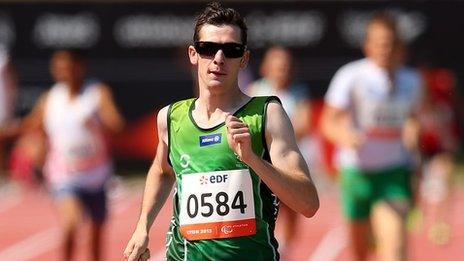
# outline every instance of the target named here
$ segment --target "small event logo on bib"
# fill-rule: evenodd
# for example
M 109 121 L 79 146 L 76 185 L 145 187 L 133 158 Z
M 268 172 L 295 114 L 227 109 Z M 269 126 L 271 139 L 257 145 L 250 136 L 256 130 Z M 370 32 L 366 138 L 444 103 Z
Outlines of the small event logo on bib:
M 231 225 L 224 225 L 226 226 L 222 226 L 221 231 L 223 233 L 226 235 L 227 235 L 233 232 L 233 229 Z
M 200 178 L 200 184 L 203 185 L 208 184 L 208 181 L 207 177 L 203 176 Z
M 199 137 L 200 148 L 201 147 L 216 144 L 221 143 L 222 139 L 222 134 L 220 133 L 216 133 L 218 134 L 213 134 L 202 136 Z

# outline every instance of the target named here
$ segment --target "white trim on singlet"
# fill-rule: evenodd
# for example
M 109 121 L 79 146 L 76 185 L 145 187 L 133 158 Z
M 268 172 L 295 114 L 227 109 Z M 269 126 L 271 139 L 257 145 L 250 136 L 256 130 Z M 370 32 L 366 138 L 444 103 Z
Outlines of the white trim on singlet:
M 259 180 L 258 187 L 258 193 L 260 201 L 260 216 L 262 219 L 263 215 L 263 202 L 261 196 L 260 198 L 261 193 L 260 189 L 261 183 L 261 179 L 258 175 Z M 265 150 L 263 150 L 261 157 L 262 159 L 264 156 Z
M 174 235 L 174 230 L 175 226 L 172 226 L 175 225 L 175 217 L 173 216 L 172 215 L 170 223 L 172 224 L 174 224 L 170 226 L 170 230 L 168 231 L 167 231 L 166 235 L 167 241 L 165 245 L 165 258 L 167 258 L 169 249 L 170 246 L 173 241 Z
M 172 230 L 174 230 L 174 226 L 172 226 L 171 225 L 170 230 L 167 231 L 166 236 L 171 235 L 169 239 L 167 241 L 165 245 L 166 249 L 166 251 L 167 251 L 169 247 L 173 240 L 174 231 Z M 173 224 L 175 224 L 174 219 L 175 221 L 175 219 L 174 215 L 171 219 L 170 223 Z
M 271 247 L 273 251 L 273 260 L 277 261 L 276 260 L 278 259 L 276 259 L 277 255 L 276 254 L 276 250 L 275 248 L 270 241 L 269 226 L 268 222 L 267 224 L 266 222 L 267 230 L 266 228 L 266 233 L 268 238 L 268 242 Z
M 273 260 L 276 260 L 276 250 L 274 246 L 272 244 L 270 240 L 269 227 L 269 225 L 266 221 L 266 229 L 267 241 L 269 245 L 273 251 L 273 256 L 274 256 Z M 261 178 L 259 178 L 258 188 L 258 192 L 260 203 L 260 218 L 264 220 L 263 217 L 263 202 L 261 196 L 261 189 L 260 191 L 261 185 Z M 262 159 L 264 156 L 265 151 L 263 149 L 263 152 L 261 156 Z
M 187 246 L 187 241 L 184 237 L 184 261 L 188 261 L 187 256 L 188 249 Z
M 276 260 L 276 250 L 274 246 L 272 244 L 270 240 L 269 228 L 269 224 L 266 222 L 265 221 L 266 227 L 266 231 L 267 241 L 269 245 L 273 251 L 273 260 Z M 263 218 L 263 202 L 261 196 L 259 198 L 261 206 L 260 207 L 260 216 L 262 220 Z M 259 178 L 258 189 L 258 195 L 260 195 L 261 178 Z

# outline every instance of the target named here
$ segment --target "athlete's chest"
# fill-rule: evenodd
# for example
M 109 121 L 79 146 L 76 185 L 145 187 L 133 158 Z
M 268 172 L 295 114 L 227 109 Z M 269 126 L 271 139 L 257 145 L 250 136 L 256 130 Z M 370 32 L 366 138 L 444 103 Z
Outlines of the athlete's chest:
M 171 137 L 172 144 L 170 146 L 170 156 L 177 174 L 180 175 L 200 172 L 226 170 L 246 167 L 243 162 L 241 162 L 228 145 L 227 136 L 225 128 L 224 127 L 213 131 L 207 132 L 196 132 L 187 128 L 180 131 L 175 136 Z
M 413 101 L 413 97 L 411 91 L 411 86 L 399 79 L 391 80 L 384 75 L 376 75 L 379 77 L 375 77 L 371 76 L 360 77 L 352 93 L 354 113 L 357 117 L 358 124 L 365 128 L 370 130 L 378 134 L 380 128 L 390 130 L 387 136 L 397 138 L 400 134 L 400 130 L 405 121 L 411 113 Z M 393 135 L 390 131 L 395 130 Z

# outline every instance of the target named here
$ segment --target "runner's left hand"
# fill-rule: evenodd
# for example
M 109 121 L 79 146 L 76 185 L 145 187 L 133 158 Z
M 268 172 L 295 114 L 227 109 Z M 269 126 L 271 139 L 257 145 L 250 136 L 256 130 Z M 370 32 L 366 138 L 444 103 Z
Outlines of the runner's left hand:
M 228 143 L 230 147 L 238 156 L 245 164 L 252 157 L 253 153 L 251 146 L 251 135 L 248 126 L 242 121 L 238 118 L 228 113 L 225 120 L 225 125 L 227 129 L 227 137 Z

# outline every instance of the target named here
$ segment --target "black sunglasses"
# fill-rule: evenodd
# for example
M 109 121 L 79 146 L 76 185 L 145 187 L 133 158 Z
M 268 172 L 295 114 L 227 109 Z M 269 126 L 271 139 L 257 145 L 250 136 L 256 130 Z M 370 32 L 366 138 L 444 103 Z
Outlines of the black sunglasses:
M 220 50 L 222 50 L 226 58 L 238 58 L 243 56 L 246 48 L 246 46 L 242 44 L 236 43 L 221 43 L 201 41 L 198 41 L 194 43 L 195 50 L 201 55 L 208 56 L 214 56 Z

